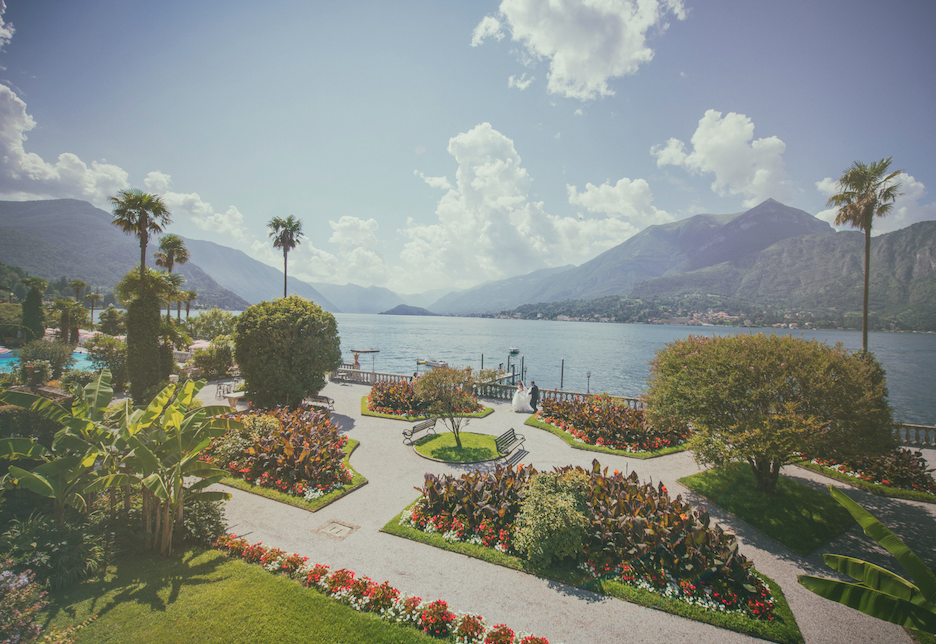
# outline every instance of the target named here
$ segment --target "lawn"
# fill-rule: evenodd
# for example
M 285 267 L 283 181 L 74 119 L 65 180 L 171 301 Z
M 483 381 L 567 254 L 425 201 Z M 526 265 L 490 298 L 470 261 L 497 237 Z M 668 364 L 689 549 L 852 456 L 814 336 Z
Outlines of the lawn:
M 462 542 L 448 541 L 439 534 L 430 534 L 400 524 L 401 512 L 383 527 L 380 531 L 445 550 L 462 554 L 498 565 L 609 596 L 702 622 L 769 640 L 789 644 L 798 644 L 804 641 L 791 610 L 779 586 L 766 576 L 760 575 L 770 587 L 776 602 L 775 620 L 771 622 L 756 620 L 738 614 L 725 614 L 709 610 L 622 583 L 608 580 L 589 580 L 585 572 L 571 564 L 559 564 L 545 568 L 535 566 L 525 559 L 498 551 L 494 548 Z
M 563 439 L 567 444 L 576 449 L 624 456 L 642 459 L 652 458 L 683 451 L 688 448 L 685 444 L 647 452 L 638 452 L 634 453 L 602 446 L 592 445 L 576 440 L 571 434 L 551 424 L 538 420 L 535 415 L 530 415 L 524 424 L 536 428 L 546 430 Z
M 717 468 L 680 479 L 680 482 L 775 540 L 804 556 L 849 528 L 854 522 L 850 514 L 827 493 L 821 492 L 781 476 L 774 494 L 759 492 L 750 466 L 745 463 L 734 463 L 722 468 Z
M 448 431 L 433 435 L 425 436 L 417 441 L 414 446 L 415 450 L 423 456 L 437 460 L 452 462 L 478 462 L 498 458 L 495 436 L 465 432 L 459 432 L 462 448 L 457 447 L 454 434 Z
M 303 509 L 314 512 L 361 487 L 367 483 L 367 478 L 352 469 L 353 475 L 352 482 L 339 489 L 335 490 L 321 497 L 307 501 L 300 497 L 285 493 L 275 489 L 251 484 L 237 477 L 227 476 L 221 481 L 222 484 Z M 355 448 L 359 445 L 359 441 L 349 439 L 342 449 L 345 453 L 343 461 L 350 469 L 349 460 L 351 455 Z
M 97 619 L 78 631 L 78 640 L 83 644 L 145 642 L 149 644 L 176 643 L 218 644 L 268 642 L 287 643 L 358 643 L 409 642 L 427 644 L 436 640 L 417 630 L 388 622 L 375 615 L 361 613 L 287 578 L 273 575 L 260 567 L 227 558 L 217 551 L 192 550 L 165 560 L 153 554 L 124 558 L 110 567 L 106 575 L 48 595 L 51 604 L 42 614 L 59 627 L 80 623 L 96 615 Z
M 429 418 L 429 415 L 411 416 L 407 416 L 387 414 L 372 411 L 367 408 L 367 397 L 363 396 L 361 403 L 361 415 L 366 416 L 411 422 Z M 483 418 L 495 412 L 492 407 L 484 407 L 482 410 L 468 414 L 461 415 L 467 418 Z

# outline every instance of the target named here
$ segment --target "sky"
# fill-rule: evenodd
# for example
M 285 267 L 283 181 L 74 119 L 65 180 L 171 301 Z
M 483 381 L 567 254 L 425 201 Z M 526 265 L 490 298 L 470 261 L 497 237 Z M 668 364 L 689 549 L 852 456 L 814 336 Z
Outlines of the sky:
M 870 163 L 892 155 L 903 191 L 889 216 L 874 223 L 877 235 L 936 217 L 936 154 L 936 38 L 936 4 L 930 0 L 792 0 L 781 2 L 670 0 L 555 0 L 348 2 L 169 0 L 157 3 L 120 0 L 0 0 L 0 200 L 76 198 L 110 211 L 109 197 L 132 187 L 160 195 L 173 214 L 167 231 L 236 248 L 281 269 L 282 251 L 273 248 L 266 223 L 292 214 L 304 224 L 301 244 L 289 254 L 289 274 L 311 282 L 384 286 L 402 294 L 467 287 L 544 268 L 585 262 L 651 225 L 672 222 L 702 213 L 737 213 L 772 198 L 831 222 L 836 212 L 825 207 L 838 179 L 855 160 Z

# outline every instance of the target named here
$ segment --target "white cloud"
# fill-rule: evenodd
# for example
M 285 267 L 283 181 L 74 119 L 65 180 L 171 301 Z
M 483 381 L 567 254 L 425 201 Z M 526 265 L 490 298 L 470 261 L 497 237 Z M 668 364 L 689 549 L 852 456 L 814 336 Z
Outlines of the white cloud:
M 936 201 L 925 204 L 920 203 L 928 193 L 924 184 L 905 172 L 901 172 L 897 177 L 901 194 L 896 198 L 889 213 L 884 218 L 875 218 L 872 227 L 872 236 L 894 231 L 922 221 L 936 220 Z M 815 183 L 818 191 L 827 198 L 837 193 L 839 189 L 837 180 L 827 177 Z M 838 212 L 838 208 L 830 208 L 817 213 L 816 217 L 833 225 Z M 836 227 L 840 230 L 852 230 L 850 225 Z
M 244 217 L 235 206 L 231 206 L 224 212 L 216 212 L 210 204 L 202 199 L 197 193 L 178 193 L 170 190 L 171 176 L 158 171 L 151 171 L 144 181 L 145 189 L 159 195 L 177 222 L 180 217 L 188 217 L 199 229 L 228 236 L 240 242 L 246 242 L 248 238 L 244 225 Z
M 582 193 L 578 192 L 576 186 L 566 185 L 570 204 L 584 206 L 589 212 L 599 212 L 625 219 L 642 227 L 672 222 L 676 219 L 667 212 L 658 209 L 652 205 L 653 196 L 649 186 L 645 180 L 639 179 L 632 181 L 627 178 L 621 178 L 613 187 L 608 181 L 600 186 L 588 183 Z
M 26 133 L 36 126 L 35 120 L 27 113 L 25 103 L 8 87 L 0 84 L 0 196 L 18 200 L 52 198 L 72 198 L 86 200 L 100 206 L 107 205 L 107 197 L 129 187 L 127 172 L 117 166 L 101 162 L 92 162 L 90 167 L 72 153 L 60 154 L 55 164 L 49 163 L 36 154 L 25 152 Z
M 501 23 L 495 18 L 491 16 L 487 16 L 473 29 L 471 46 L 475 47 L 481 45 L 485 38 L 492 37 L 499 41 L 504 38 Z
M 686 16 L 683 0 L 502 0 L 498 13 L 503 22 L 492 16 L 485 17 L 473 31 L 472 46 L 478 46 L 485 37 L 500 35 L 504 24 L 509 27 L 513 41 L 519 42 L 525 50 L 524 59 L 549 59 L 548 92 L 584 101 L 614 94 L 607 82 L 612 79 L 636 73 L 640 66 L 650 61 L 654 52 L 647 46 L 646 35 L 653 27 L 664 31 L 668 25 L 666 18 L 670 13 L 682 21 Z
M 526 73 L 524 73 L 518 78 L 512 74 L 508 79 L 508 88 L 517 88 L 522 91 L 528 88 L 531 83 L 535 80 L 535 77 L 526 78 Z
M 544 204 L 528 199 L 532 181 L 515 149 L 513 141 L 496 130 L 488 122 L 450 139 L 448 150 L 458 164 L 454 184 L 449 184 L 436 209 L 437 222 L 421 225 L 411 218 L 400 232 L 408 239 L 400 256 L 405 266 L 405 280 L 418 279 L 423 288 L 472 286 L 484 280 L 500 279 L 545 267 L 582 262 L 636 233 L 637 228 L 617 215 L 586 219 L 555 216 L 545 211 Z M 415 173 L 433 187 L 443 187 L 443 178 L 430 178 Z
M 583 116 L 584 113 L 582 109 L 580 108 L 579 108 L 574 111 L 574 115 L 577 116 Z
M 4 0 L 0 0 L 0 48 L 9 43 L 15 31 L 12 24 L 3 20 L 3 15 L 6 10 L 6 5 Z
M 785 150 L 785 143 L 775 136 L 753 140 L 754 124 L 748 116 L 731 112 L 723 117 L 721 111 L 707 110 L 691 139 L 693 150 L 687 154 L 684 142 L 674 138 L 669 139 L 665 146 L 653 146 L 650 153 L 657 158 L 658 167 L 669 165 L 681 166 L 692 174 L 715 173 L 712 190 L 721 196 L 740 195 L 746 197 L 742 205 L 752 207 L 771 197 L 785 203 L 795 196 L 783 164 L 782 155 Z
M 451 189 L 451 185 L 446 177 L 427 177 L 422 173 L 414 170 L 414 175 L 419 177 L 425 181 L 430 187 L 447 190 Z

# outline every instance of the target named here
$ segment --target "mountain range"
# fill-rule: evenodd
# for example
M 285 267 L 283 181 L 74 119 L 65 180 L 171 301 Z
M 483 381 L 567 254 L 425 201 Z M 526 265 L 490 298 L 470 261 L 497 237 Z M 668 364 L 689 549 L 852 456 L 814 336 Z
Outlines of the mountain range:
M 438 314 L 471 314 L 509 310 L 524 304 L 595 299 L 611 295 L 656 299 L 691 294 L 717 294 L 751 301 L 801 307 L 841 307 L 860 311 L 863 273 L 863 234 L 855 231 L 835 232 L 828 224 L 805 212 L 769 199 L 748 211 L 732 214 L 702 214 L 668 224 L 652 226 L 580 266 L 555 267 L 484 284 L 462 291 L 439 290 L 405 296 L 381 287 L 308 283 L 289 276 L 288 291 L 313 300 L 331 312 L 378 313 L 404 305 L 421 307 Z M 112 215 L 85 202 L 66 199 L 23 202 L 0 202 L 0 260 L 46 279 L 79 278 L 95 286 L 110 287 L 140 259 L 138 242 L 111 225 Z M 936 222 L 928 221 L 872 238 L 871 309 L 881 311 L 931 311 L 936 320 Z M 282 295 L 283 272 L 228 247 L 209 241 L 185 239 L 192 259 L 177 269 L 187 278 L 186 289 L 199 291 L 198 304 L 238 310 L 257 302 Z

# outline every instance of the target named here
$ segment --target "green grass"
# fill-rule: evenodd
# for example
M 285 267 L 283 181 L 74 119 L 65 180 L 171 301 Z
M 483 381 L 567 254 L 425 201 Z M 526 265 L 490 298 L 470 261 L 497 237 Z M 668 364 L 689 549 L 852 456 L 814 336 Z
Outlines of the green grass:
M 781 476 L 773 494 L 758 492 L 751 467 L 745 463 L 733 463 L 721 468 L 712 469 L 678 480 L 683 484 L 743 520 L 763 533 L 804 556 L 850 527 L 854 523 L 851 515 L 829 495 Z
M 367 407 L 367 397 L 363 396 L 361 403 L 361 415 L 394 420 L 399 420 L 408 422 L 412 422 L 429 418 L 429 414 L 417 416 L 407 416 L 386 414 L 370 411 Z M 468 414 L 461 415 L 467 418 L 483 418 L 495 412 L 492 407 L 484 407 L 482 410 Z
M 916 490 L 910 490 L 873 483 L 845 474 L 834 469 L 825 467 L 808 461 L 803 461 L 795 464 L 798 466 L 818 473 L 828 477 L 881 496 L 904 499 L 936 504 L 936 495 Z
M 591 445 L 578 441 L 569 433 L 553 425 L 538 420 L 535 415 L 531 415 L 523 424 L 536 428 L 546 430 L 563 439 L 567 444 L 576 449 L 624 456 L 642 459 L 648 459 L 684 451 L 688 448 L 686 444 L 661 449 L 653 451 L 632 453 L 622 450 L 601 446 Z
M 430 534 L 399 524 L 402 512 L 383 527 L 380 531 L 438 548 L 476 558 L 490 563 L 595 592 L 723 628 L 786 644 L 798 644 L 804 641 L 791 610 L 778 584 L 764 575 L 758 573 L 770 587 L 776 602 L 774 622 L 765 622 L 734 614 L 729 615 L 709 610 L 618 582 L 603 580 L 590 580 L 586 574 L 571 564 L 550 566 L 546 568 L 535 566 L 523 558 L 503 553 L 493 548 L 460 542 L 448 542 L 438 534 Z
M 368 479 L 353 469 L 354 474 L 351 482 L 342 488 L 321 497 L 307 501 L 302 498 L 273 489 L 261 486 L 254 485 L 236 477 L 228 476 L 221 480 L 222 484 L 255 494 L 276 501 L 313 512 L 326 506 L 366 484 Z M 350 467 L 349 462 L 350 456 L 360 442 L 350 438 L 342 449 L 345 453 L 343 460 L 344 464 Z
M 454 462 L 474 462 L 494 459 L 499 456 L 496 447 L 496 440 L 494 436 L 465 432 L 459 432 L 462 448 L 457 447 L 454 434 L 449 431 L 445 432 L 433 435 L 425 436 L 416 442 L 414 448 L 421 455 L 438 460 Z
M 375 615 L 360 613 L 314 590 L 304 588 L 296 581 L 269 573 L 261 567 L 226 558 L 220 552 L 194 550 L 164 560 L 153 554 L 126 557 L 110 567 L 106 575 L 48 595 L 51 604 L 42 614 L 58 627 L 80 623 L 96 615 L 97 619 L 78 631 L 78 640 L 83 644 L 146 642 L 150 644 L 213 644 L 275 642 L 283 644 L 316 642 L 327 643 L 359 643 L 408 642 L 425 644 L 436 641 L 416 629 L 387 622 Z

